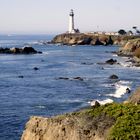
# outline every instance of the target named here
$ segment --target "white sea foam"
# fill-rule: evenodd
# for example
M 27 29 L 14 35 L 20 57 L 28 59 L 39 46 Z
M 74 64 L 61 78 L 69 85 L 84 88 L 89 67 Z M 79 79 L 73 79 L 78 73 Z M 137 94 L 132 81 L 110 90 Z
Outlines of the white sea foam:
M 38 108 L 42 109 L 46 108 L 46 107 L 42 105 L 39 105 L 35 107 Z
M 108 103 L 112 103 L 113 101 L 114 100 L 107 98 L 109 99 L 101 100 L 97 100 L 89 101 L 88 103 L 92 106 L 94 106 L 96 101 L 100 103 L 102 105 L 104 105 Z
M 117 57 L 118 55 L 117 54 L 113 54 L 112 56 Z
M 79 103 L 83 102 L 83 101 L 79 99 L 75 99 L 71 100 L 68 99 L 64 100 L 60 100 L 60 102 L 65 103 Z
M 129 89 L 130 89 L 131 82 L 127 81 L 119 81 L 119 82 L 115 84 L 116 91 L 114 91 L 116 92 L 108 95 L 113 97 L 117 98 L 120 98 L 129 91 L 126 90 Z
M 121 62 L 120 61 L 120 65 L 124 67 L 131 67 L 133 65 L 129 62 L 123 62 L 125 63 Z

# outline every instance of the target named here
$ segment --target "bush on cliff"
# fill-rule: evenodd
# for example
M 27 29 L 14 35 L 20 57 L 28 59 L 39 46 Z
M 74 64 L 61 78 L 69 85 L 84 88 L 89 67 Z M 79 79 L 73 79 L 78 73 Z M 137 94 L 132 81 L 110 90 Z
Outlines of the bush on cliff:
M 111 140 L 117 140 L 121 139 L 130 140 L 139 140 L 140 138 L 140 105 L 128 104 L 121 104 L 114 103 L 110 104 L 102 106 L 87 110 L 86 113 L 93 117 L 98 117 L 102 115 L 103 114 L 105 114 L 111 118 L 114 118 L 115 122 L 113 126 L 110 128 L 108 138 L 106 139 Z

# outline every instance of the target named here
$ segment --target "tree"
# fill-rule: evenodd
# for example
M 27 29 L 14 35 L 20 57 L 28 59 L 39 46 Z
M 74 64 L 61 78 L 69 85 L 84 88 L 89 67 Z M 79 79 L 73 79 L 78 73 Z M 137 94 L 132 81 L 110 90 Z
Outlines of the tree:
M 132 28 L 136 30 L 137 30 L 137 26 L 133 26 Z
M 140 34 L 140 32 L 137 28 L 137 26 L 136 26 L 131 27 L 135 30 L 136 34 Z
M 121 35 L 126 35 L 126 31 L 122 29 L 121 29 L 117 32 Z

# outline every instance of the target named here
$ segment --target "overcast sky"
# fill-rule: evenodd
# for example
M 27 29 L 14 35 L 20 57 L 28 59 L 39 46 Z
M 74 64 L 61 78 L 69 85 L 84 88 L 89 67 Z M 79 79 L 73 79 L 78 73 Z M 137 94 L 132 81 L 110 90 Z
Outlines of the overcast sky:
M 75 15 L 75 24 L 76 28 L 79 28 L 81 32 L 90 31 L 95 31 L 99 30 L 110 31 L 118 31 L 118 29 L 123 28 L 127 30 L 131 30 L 132 26 L 136 26 L 140 27 L 140 0 L 0 0 L 0 33 L 30 33 L 34 34 L 38 33 L 41 34 L 60 33 L 64 32 L 68 30 L 68 19 L 70 9 L 74 9 Z

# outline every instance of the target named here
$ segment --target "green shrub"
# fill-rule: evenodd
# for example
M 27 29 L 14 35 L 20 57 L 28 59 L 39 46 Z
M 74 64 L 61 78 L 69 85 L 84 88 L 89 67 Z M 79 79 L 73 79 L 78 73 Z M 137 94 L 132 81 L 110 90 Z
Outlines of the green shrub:
M 109 104 L 102 106 L 87 110 L 87 112 L 86 113 L 94 117 L 101 115 L 101 113 L 104 113 L 109 116 L 114 118 L 116 121 L 114 125 L 110 128 L 109 137 L 108 135 L 108 140 L 140 140 L 140 105 L 134 106 L 136 105 L 130 104 L 123 104 L 111 103 L 113 104 Z

